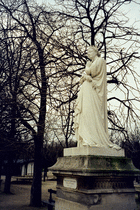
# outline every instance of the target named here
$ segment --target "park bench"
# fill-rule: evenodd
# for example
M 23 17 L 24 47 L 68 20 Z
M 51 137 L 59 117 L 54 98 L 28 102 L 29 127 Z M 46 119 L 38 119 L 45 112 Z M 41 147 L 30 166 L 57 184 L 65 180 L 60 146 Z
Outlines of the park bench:
M 56 190 L 48 189 L 48 191 L 50 194 L 49 201 L 50 203 L 55 202 L 52 198 L 52 194 L 56 194 Z
M 135 189 L 137 196 L 138 194 L 138 199 L 140 202 L 140 184 L 136 183 L 138 184 L 134 184 Z
M 55 202 L 52 198 L 52 194 L 56 194 L 56 190 L 48 189 L 48 191 L 50 194 L 49 200 L 47 201 L 42 202 L 47 205 L 48 209 L 49 210 L 53 210 L 53 208 L 55 204 Z
M 33 180 L 33 176 L 17 176 L 15 177 L 17 181 L 30 182 Z

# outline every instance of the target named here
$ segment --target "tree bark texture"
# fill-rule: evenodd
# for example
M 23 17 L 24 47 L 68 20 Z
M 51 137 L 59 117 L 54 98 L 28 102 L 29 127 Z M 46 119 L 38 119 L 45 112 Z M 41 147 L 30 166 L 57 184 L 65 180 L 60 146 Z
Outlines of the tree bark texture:
M 38 140 L 36 136 L 35 144 L 35 148 L 34 163 L 34 172 L 33 181 L 31 189 L 31 196 L 30 205 L 33 206 L 40 207 L 41 205 L 41 189 L 42 173 L 42 149 L 43 143 L 42 143 L 43 141 L 42 140 Z
M 11 180 L 12 174 L 12 170 L 13 166 L 12 168 L 13 163 L 13 159 L 11 154 L 8 154 L 8 160 L 6 170 L 6 175 L 4 189 L 4 193 L 10 194 L 11 192 L 10 193 Z

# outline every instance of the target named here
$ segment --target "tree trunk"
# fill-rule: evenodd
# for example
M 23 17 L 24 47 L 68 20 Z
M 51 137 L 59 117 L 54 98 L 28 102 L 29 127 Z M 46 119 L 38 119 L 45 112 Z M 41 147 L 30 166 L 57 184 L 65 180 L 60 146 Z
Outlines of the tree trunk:
M 45 69 L 45 65 L 43 53 L 44 53 L 43 49 L 41 47 L 40 43 L 37 41 L 35 35 L 34 37 L 35 43 L 37 47 L 38 51 L 39 58 L 39 62 L 41 77 L 41 89 L 40 91 L 41 95 L 39 115 L 39 120 L 37 124 L 37 135 L 34 136 L 35 151 L 34 158 L 34 174 L 33 181 L 31 189 L 31 195 L 30 204 L 31 206 L 40 207 L 41 205 L 41 193 L 42 175 L 42 162 L 43 144 L 44 134 L 45 124 L 46 108 L 46 104 L 47 84 Z
M 1 189 L 1 180 L 2 182 L 1 178 L 2 166 L 2 161 L 0 156 L 0 191 Z
M 34 172 L 33 181 L 31 189 L 31 193 L 30 204 L 31 206 L 40 207 L 41 205 L 41 192 L 42 176 L 42 153 L 43 141 L 40 139 L 36 139 L 35 142 L 35 146 L 34 163 Z
M 13 159 L 11 154 L 8 155 L 8 160 L 6 170 L 6 176 L 4 189 L 4 193 L 10 194 L 11 192 L 10 193 L 11 180 L 12 174 L 12 170 L 13 166 L 12 168 L 13 163 Z

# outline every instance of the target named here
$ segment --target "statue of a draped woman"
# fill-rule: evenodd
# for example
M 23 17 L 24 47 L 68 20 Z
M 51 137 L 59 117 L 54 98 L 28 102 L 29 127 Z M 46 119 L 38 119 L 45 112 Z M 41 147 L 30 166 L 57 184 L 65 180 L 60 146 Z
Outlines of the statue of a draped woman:
M 107 108 L 107 91 L 106 68 L 106 63 L 105 61 L 100 55 L 97 48 L 91 45 L 88 49 L 88 56 L 91 61 L 88 61 L 86 65 L 85 72 L 86 74 L 82 76 L 80 80 L 81 86 L 76 103 L 75 112 L 75 118 L 74 125 L 76 138 L 78 142 L 78 147 L 84 146 L 101 147 L 109 147 L 118 149 L 118 146 L 113 144 L 109 139 L 108 132 Z

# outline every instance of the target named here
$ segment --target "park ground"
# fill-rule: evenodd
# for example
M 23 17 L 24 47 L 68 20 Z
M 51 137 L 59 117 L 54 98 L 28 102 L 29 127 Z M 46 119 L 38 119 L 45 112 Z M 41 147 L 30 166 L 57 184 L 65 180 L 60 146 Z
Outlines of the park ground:
M 2 182 L 0 190 L 0 210 L 48 210 L 47 206 L 45 206 L 38 208 L 29 206 L 30 202 L 30 197 L 31 183 L 27 182 L 21 183 L 14 178 L 12 178 L 11 190 L 11 194 L 7 194 L 3 193 L 4 185 L 4 177 L 2 177 Z M 56 190 L 56 181 L 52 176 L 48 176 L 48 180 L 47 178 L 45 182 L 43 180 L 42 183 L 42 201 L 46 201 L 45 202 L 49 200 L 49 196 L 48 189 L 51 189 Z M 137 210 L 140 210 L 140 203 L 137 203 Z M 55 196 L 53 193 L 53 198 L 55 201 Z
M 3 180 L 1 185 L 0 194 L 0 210 L 40 210 L 47 210 L 47 206 L 41 207 L 42 208 L 37 208 L 29 206 L 30 202 L 30 197 L 31 183 L 25 182 L 23 183 L 17 182 L 15 178 L 12 178 L 11 190 L 11 194 L 5 194 L 3 193 L 4 183 L 4 177 L 2 177 Z M 43 180 L 42 183 L 42 201 L 47 201 L 49 200 L 49 196 L 48 189 L 51 189 L 56 190 L 56 182 L 52 177 L 48 177 L 45 182 Z M 53 194 L 52 196 L 54 200 L 55 199 L 55 195 Z

